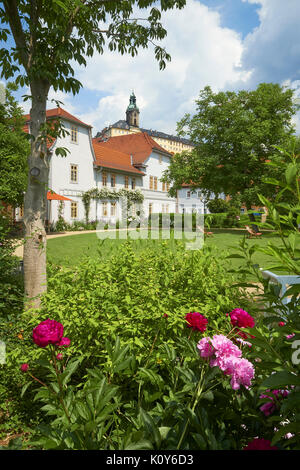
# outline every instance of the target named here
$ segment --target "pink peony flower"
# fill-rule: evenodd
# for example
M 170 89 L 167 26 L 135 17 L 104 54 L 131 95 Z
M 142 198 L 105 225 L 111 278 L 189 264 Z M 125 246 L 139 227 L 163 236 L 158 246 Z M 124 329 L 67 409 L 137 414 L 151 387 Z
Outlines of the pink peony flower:
M 62 353 L 58 353 L 56 356 L 57 361 L 58 360 L 62 360 L 63 358 L 63 354 Z
M 63 347 L 67 347 L 69 346 L 71 342 L 69 338 L 65 337 L 62 337 L 62 338 L 59 343 L 58 346 Z
M 294 337 L 295 335 L 295 333 L 291 333 L 293 334 L 286 335 L 286 339 L 290 339 Z
M 202 357 L 205 358 L 212 356 L 213 352 L 213 348 L 211 344 L 210 343 L 210 338 L 208 337 L 204 337 L 198 342 L 197 347 L 199 349 L 201 358 Z
M 188 324 L 187 327 L 192 327 L 194 331 L 199 330 L 197 331 L 203 332 L 206 330 L 208 321 L 203 315 L 198 312 L 191 312 L 187 314 L 186 314 L 185 318 Z
M 54 320 L 47 319 L 39 324 L 33 330 L 33 339 L 34 343 L 43 348 L 51 344 L 58 345 L 62 339 L 63 335 L 63 325 L 60 323 Z
M 260 409 L 264 414 L 265 416 L 269 416 L 275 411 L 276 407 L 275 403 L 272 401 L 271 401 L 264 403 L 260 408 Z
M 231 375 L 231 387 L 235 390 L 240 389 L 241 384 L 247 388 L 251 386 L 251 381 L 254 377 L 254 368 L 251 362 L 245 359 L 240 357 L 231 356 L 224 359 L 222 364 L 223 370 L 226 375 Z
M 277 450 L 279 449 L 275 446 L 271 446 L 271 442 L 272 441 L 261 438 L 256 438 L 249 442 L 247 446 L 242 449 L 245 450 Z
M 214 355 L 215 357 L 211 360 L 210 365 L 212 367 L 217 366 L 224 371 L 224 360 L 229 357 L 233 356 L 234 357 L 241 357 L 242 353 L 240 349 L 230 340 L 224 335 L 220 334 L 221 335 L 214 335 L 211 341 L 212 345 L 214 349 Z
M 27 371 L 29 368 L 29 364 L 27 363 L 23 363 L 20 368 L 21 371 L 23 372 L 27 372 Z
M 281 327 L 285 326 L 285 322 L 282 321 L 278 323 L 278 326 Z
M 245 311 L 243 309 L 237 308 L 236 308 L 229 313 L 231 320 L 231 322 L 233 326 L 244 327 L 249 327 L 251 328 L 255 326 L 255 322 L 254 318 Z

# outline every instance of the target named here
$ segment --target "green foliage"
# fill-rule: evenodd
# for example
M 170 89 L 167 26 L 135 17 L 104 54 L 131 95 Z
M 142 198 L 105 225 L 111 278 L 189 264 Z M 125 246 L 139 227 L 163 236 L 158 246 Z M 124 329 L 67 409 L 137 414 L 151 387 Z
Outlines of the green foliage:
M 121 340 L 132 346 L 138 354 L 143 354 L 150 348 L 159 326 L 160 331 L 159 335 L 162 341 L 174 343 L 176 335 L 185 328 L 182 314 L 192 311 L 199 311 L 215 321 L 232 307 L 232 301 L 245 304 L 244 294 L 229 288 L 233 278 L 226 273 L 226 266 L 221 262 L 222 254 L 215 255 L 213 249 L 208 247 L 199 251 L 187 251 L 181 242 L 174 243 L 173 248 L 164 243 L 151 245 L 139 251 L 133 250 L 139 241 L 129 241 L 120 246 L 119 250 L 108 259 L 101 260 L 101 249 L 99 244 L 99 259 L 87 259 L 73 269 L 50 267 L 49 274 L 48 292 L 44 297 L 42 308 L 35 320 L 50 317 L 62 322 L 73 337 L 77 352 L 92 359 L 101 356 L 101 346 L 105 338 L 114 338 L 119 335 Z M 169 316 L 167 324 L 163 316 L 166 312 Z
M 223 199 L 217 198 L 210 200 L 207 204 L 208 210 L 209 208 L 210 213 L 220 213 L 227 212 L 229 207 L 229 206 L 228 202 Z
M 281 239 L 281 245 L 277 246 L 270 242 L 264 248 L 257 245 L 250 248 L 245 240 L 240 243 L 240 256 L 244 257 L 246 265 L 244 269 L 245 274 L 250 273 L 256 277 L 258 283 L 263 286 L 263 293 L 257 295 L 258 302 L 265 306 L 264 311 L 263 327 L 250 331 L 256 337 L 249 339 L 254 348 L 252 356 L 257 358 L 257 369 L 262 375 L 268 370 L 269 376 L 262 380 L 258 389 L 265 394 L 267 390 L 289 389 L 289 396 L 282 401 L 276 404 L 276 412 L 266 418 L 267 425 L 271 428 L 277 427 L 272 439 L 272 445 L 280 442 L 283 448 L 300 448 L 300 420 L 299 367 L 300 321 L 299 317 L 300 301 L 300 277 L 299 283 L 289 287 L 284 295 L 280 296 L 280 287 L 263 278 L 258 265 L 253 263 L 252 258 L 255 252 L 262 252 L 273 257 L 273 262 L 268 266 L 261 266 L 265 270 L 285 270 L 291 275 L 300 276 L 299 249 L 300 245 L 300 233 L 297 225 L 300 223 L 300 192 L 299 188 L 300 174 L 299 156 L 293 152 L 289 153 L 283 149 L 279 149 L 289 159 L 285 164 L 281 161 L 276 164 L 286 181 L 272 179 L 265 181 L 277 188 L 275 200 L 272 202 L 263 195 L 259 195 L 260 200 L 267 208 L 271 223 L 260 224 L 260 227 L 275 228 Z M 290 192 L 290 203 L 282 202 L 282 196 Z M 284 438 L 289 432 L 292 436 L 288 439 Z M 240 283 L 239 286 L 245 286 L 245 283 Z M 273 161 L 269 165 L 275 165 Z
M 23 116 L 23 111 L 11 94 L 16 88 L 9 84 L 6 89 L 6 100 L 4 104 L 0 104 L 0 201 L 4 202 L 14 207 L 18 205 L 22 205 L 27 182 L 27 160 L 30 150 L 29 143 L 26 136 L 23 131 L 24 120 Z
M 1 76 L 7 79 L 15 75 L 15 82 L 21 86 L 31 86 L 38 82 L 52 86 L 56 90 L 77 93 L 81 86 L 80 82 L 74 78 L 74 70 L 71 64 L 76 62 L 80 65 L 86 65 L 86 58 L 92 56 L 95 51 L 102 54 L 107 46 L 110 51 L 117 51 L 122 54 L 126 53 L 135 56 L 140 48 L 147 48 L 149 43 L 154 44 L 154 53 L 161 70 L 171 58 L 163 47 L 156 45 L 154 41 L 164 39 L 167 33 L 160 22 L 161 11 L 176 8 L 182 9 L 185 5 L 185 0 L 162 1 L 159 9 L 155 1 L 131 0 L 124 2 L 115 1 L 105 2 L 98 0 L 88 3 L 77 0 L 53 1 L 46 3 L 41 6 L 39 2 L 33 4 L 29 0 L 24 0 L 16 5 L 4 0 L 4 8 L 0 10 L 0 16 L 3 27 L 1 31 L 1 38 L 4 43 L 13 37 L 16 46 L 7 49 L 2 46 L 0 53 Z M 133 17 L 135 7 L 139 10 L 154 5 L 145 17 L 146 21 Z M 25 70 L 25 75 L 21 70 L 22 66 Z M 99 24 L 104 25 L 100 30 Z
M 19 266 L 19 261 L 13 254 L 15 248 L 12 241 L 9 237 L 9 233 L 11 224 L 9 217 L 4 214 L 0 211 L 0 283 L 1 287 L 0 294 L 0 323 L 4 319 L 6 320 L 10 318 L 10 315 L 21 311 L 23 307 L 23 284 Z

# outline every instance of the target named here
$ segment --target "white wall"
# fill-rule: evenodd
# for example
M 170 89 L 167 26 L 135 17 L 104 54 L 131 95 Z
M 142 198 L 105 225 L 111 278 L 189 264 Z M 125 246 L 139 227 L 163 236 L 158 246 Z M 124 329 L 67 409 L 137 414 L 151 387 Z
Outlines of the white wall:
M 163 212 L 163 205 L 165 209 L 168 204 L 168 213 L 175 212 L 176 206 L 176 198 L 172 198 L 169 196 L 167 191 L 163 191 L 163 183 L 159 180 L 163 177 L 163 172 L 168 169 L 170 161 L 170 157 L 163 155 L 159 154 L 154 150 L 145 162 L 146 168 L 147 169 L 143 171 L 147 174 L 143 178 L 144 209 L 145 216 L 149 216 L 149 204 L 152 204 L 152 213 Z M 157 190 L 150 190 L 150 176 L 157 177 Z
M 64 218 L 68 223 L 74 220 L 83 220 L 85 216 L 84 207 L 80 195 L 83 192 L 95 187 L 93 163 L 93 155 L 91 147 L 90 132 L 89 128 L 75 124 L 78 130 L 77 142 L 72 142 L 71 135 L 67 135 L 58 139 L 53 148 L 50 166 L 49 188 L 58 194 L 63 195 L 78 203 L 78 215 L 76 219 L 71 219 L 71 202 L 65 201 Z M 56 221 L 58 217 L 58 201 L 51 201 L 51 221 Z M 71 181 L 71 164 L 77 165 L 78 171 L 78 178 L 76 183 Z M 62 157 L 55 154 L 55 149 L 59 147 L 65 147 L 69 149 L 66 157 Z M 68 121 L 63 121 L 65 128 L 70 132 L 71 128 L 74 124 Z M 91 203 L 90 219 L 93 211 L 95 213 L 94 203 Z
M 189 187 L 178 190 L 178 210 L 181 214 L 183 212 L 187 213 L 191 213 L 194 211 L 201 214 L 209 212 L 208 210 L 204 205 L 204 198 L 200 190 L 197 189 L 193 191 Z

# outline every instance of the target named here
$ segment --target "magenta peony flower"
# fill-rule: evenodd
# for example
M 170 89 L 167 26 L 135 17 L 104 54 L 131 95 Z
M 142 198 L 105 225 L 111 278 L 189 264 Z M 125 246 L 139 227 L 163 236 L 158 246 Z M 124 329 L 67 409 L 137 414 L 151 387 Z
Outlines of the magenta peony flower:
M 270 393 L 268 394 L 261 394 L 259 398 L 263 399 L 267 398 L 271 400 L 263 404 L 260 408 L 260 410 L 266 415 L 264 416 L 269 416 L 275 411 L 278 406 L 278 401 L 288 396 L 289 392 L 288 390 L 279 390 L 275 389 L 271 391 L 267 390 L 265 391 Z
M 285 322 L 282 321 L 278 323 L 278 326 L 281 327 L 285 326 Z
M 29 368 L 29 364 L 27 363 L 23 363 L 20 368 L 21 371 L 23 372 L 27 372 L 27 371 Z
M 206 358 L 212 356 L 213 352 L 213 348 L 211 344 L 210 343 L 210 338 L 208 337 L 204 337 L 198 342 L 197 347 L 198 348 L 200 352 L 199 353 L 201 357 Z
M 272 441 L 261 438 L 255 438 L 250 442 L 249 442 L 247 446 L 242 449 L 245 450 L 278 450 L 278 447 L 274 446 L 271 446 L 271 442 Z
M 60 323 L 54 320 L 47 319 L 39 324 L 33 330 L 33 339 L 34 343 L 43 348 L 51 344 L 58 345 L 63 337 L 63 325 Z
M 69 338 L 65 337 L 63 337 L 60 341 L 58 345 L 58 346 L 63 347 L 67 347 L 69 346 L 71 341 L 70 340 Z
M 255 326 L 255 322 L 254 318 L 245 311 L 243 309 L 237 308 L 236 308 L 229 313 L 231 320 L 231 322 L 233 326 L 237 326 L 241 328 L 245 327 L 249 327 L 251 328 Z
M 198 312 L 191 312 L 187 314 L 186 314 L 185 318 L 188 324 L 187 327 L 192 327 L 195 332 L 197 330 L 203 333 L 206 330 L 208 321 L 203 315 Z
M 58 353 L 56 356 L 57 361 L 58 360 L 62 360 L 63 358 L 63 354 L 62 353 Z

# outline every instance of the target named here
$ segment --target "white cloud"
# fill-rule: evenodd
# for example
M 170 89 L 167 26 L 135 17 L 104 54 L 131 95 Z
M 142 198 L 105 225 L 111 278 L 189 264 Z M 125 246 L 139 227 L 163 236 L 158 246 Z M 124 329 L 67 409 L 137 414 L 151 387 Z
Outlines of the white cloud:
M 299 32 L 300 0 L 289 0 L 286 3 L 281 0 L 246 0 L 250 3 L 255 3 L 260 5 L 258 12 L 260 20 L 260 25 L 251 33 L 246 38 L 244 44 L 244 52 L 242 56 L 242 66 L 252 71 L 252 79 L 251 84 L 254 86 L 261 82 L 274 82 L 281 83 L 285 80 L 297 80 L 300 75 L 299 57 L 300 53 Z
M 132 88 L 137 96 L 137 103 L 141 111 L 140 123 L 142 127 L 175 133 L 176 123 L 187 112 L 193 112 L 195 100 L 203 87 L 209 85 L 216 91 L 224 88 L 229 83 L 239 82 L 243 83 L 249 76 L 240 66 L 243 47 L 241 36 L 232 30 L 221 27 L 219 13 L 211 10 L 196 0 L 189 0 L 183 10 L 171 10 L 163 14 L 162 23 L 168 31 L 168 35 L 163 44 L 171 55 L 172 59 L 164 71 L 159 71 L 152 48 L 140 51 L 137 57 L 105 52 L 102 56 L 96 55 L 88 61 L 87 68 L 77 68 L 77 76 L 83 84 L 84 88 L 104 93 L 109 96 L 100 99 L 97 105 L 80 110 L 80 117 L 94 126 L 94 132 L 119 119 L 125 119 L 125 113 Z

